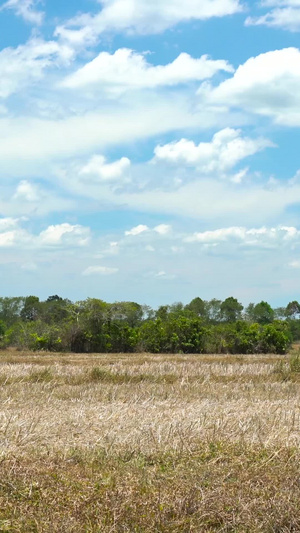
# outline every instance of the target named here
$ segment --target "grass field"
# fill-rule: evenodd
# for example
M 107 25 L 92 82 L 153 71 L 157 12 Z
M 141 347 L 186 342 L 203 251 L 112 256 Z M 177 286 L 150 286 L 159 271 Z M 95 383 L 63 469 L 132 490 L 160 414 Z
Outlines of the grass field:
M 176 532 L 300 532 L 300 363 L 296 356 L 226 356 L 108 355 L 36 354 L 7 351 L 0 354 L 0 532 Z

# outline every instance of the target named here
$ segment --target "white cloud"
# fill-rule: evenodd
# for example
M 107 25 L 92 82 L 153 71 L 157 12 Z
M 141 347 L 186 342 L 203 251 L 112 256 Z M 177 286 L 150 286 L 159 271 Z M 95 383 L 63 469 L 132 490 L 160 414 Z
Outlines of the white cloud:
M 117 92 L 128 89 L 156 88 L 162 86 L 172 86 L 193 81 L 198 81 L 210 78 L 219 71 L 234 72 L 233 68 L 227 61 L 221 60 L 214 61 L 207 56 L 203 56 L 198 59 L 194 59 L 188 53 L 181 53 L 173 62 L 166 65 L 153 66 L 146 61 L 145 56 L 134 52 L 133 50 L 124 48 L 117 50 L 113 55 L 103 51 L 93 60 L 66 78 L 61 85 L 68 88 L 77 88 L 91 86 L 97 86 L 97 90 L 101 90 L 105 89 L 112 92 Z
M 80 15 L 68 21 L 65 25 L 57 27 L 56 34 L 74 45 L 90 44 L 95 42 L 100 34 L 106 31 L 113 31 L 142 34 L 157 34 L 182 22 L 187 22 L 193 20 L 205 20 L 214 17 L 222 17 L 240 12 L 242 8 L 239 0 L 187 0 L 183 2 L 179 0 L 145 0 L 101 0 L 103 7 L 99 14 L 93 15 L 88 13 Z
M 244 227 L 235 227 L 223 228 L 211 231 L 199 232 L 185 238 L 184 241 L 187 243 L 218 244 L 228 242 L 234 242 L 252 247 L 258 246 L 267 247 L 278 247 L 284 244 L 292 244 L 300 241 L 300 232 L 296 227 L 281 226 L 269 228 L 264 227 L 248 229 Z
M 0 233 L 0 247 L 8 248 L 12 247 L 21 246 L 26 246 L 31 244 L 32 238 L 28 232 L 20 228 L 9 231 L 6 231 L 2 233 Z
M 135 227 L 130 230 L 125 232 L 125 236 L 135 236 L 148 232 L 154 232 L 160 235 L 164 236 L 170 233 L 172 229 L 173 228 L 169 225 L 165 224 L 161 224 L 155 227 L 154 227 L 152 231 L 147 225 L 142 225 L 142 224 Z
M 201 142 L 197 145 L 192 141 L 186 139 L 182 139 L 178 142 L 169 143 L 163 146 L 157 146 L 155 149 L 155 156 L 156 160 L 169 162 L 176 165 L 181 164 L 195 166 L 202 173 L 206 174 L 214 172 L 219 172 L 223 173 L 233 168 L 239 162 L 243 159 L 273 145 L 269 140 L 261 138 L 253 139 L 241 136 L 241 131 L 230 128 L 226 128 L 215 134 L 211 142 Z
M 64 249 L 87 246 L 90 242 L 91 238 L 90 228 L 78 225 L 72 225 L 65 223 L 58 225 L 52 225 L 38 234 L 31 233 L 22 227 L 22 223 L 29 219 L 24 218 L 4 218 L 0 219 L 0 247 L 23 249 L 29 249 L 40 250 L 52 248 Z
M 170 233 L 172 229 L 173 228 L 169 225 L 164 224 L 160 224 L 154 228 L 154 232 L 155 232 L 161 235 L 166 235 Z
M 117 268 L 101 266 L 91 266 L 87 268 L 82 272 L 83 277 L 84 276 L 88 276 L 96 274 L 101 275 L 111 275 L 116 273 L 120 270 Z
M 162 270 L 154 274 L 154 277 L 159 279 L 162 280 L 174 280 L 176 277 L 176 275 L 165 272 L 167 271 Z
M 242 169 L 238 172 L 233 175 L 230 179 L 232 183 L 238 184 L 242 183 L 242 182 L 247 175 L 249 171 L 249 167 Z
M 0 218 L 0 248 L 9 248 L 26 246 L 32 242 L 32 236 L 28 232 L 21 227 L 22 222 L 27 220 L 24 218 L 12 218 L 9 217 L 5 218 Z
M 144 225 L 139 225 L 135 227 L 128 231 L 125 231 L 125 235 L 128 236 L 136 236 L 141 234 L 142 233 L 149 231 L 149 230 L 148 226 Z
M 21 45 L 16 48 L 5 48 L 0 51 L 0 98 L 6 98 L 12 94 L 20 91 L 29 84 L 38 81 L 43 77 L 45 69 L 54 66 L 58 66 L 69 62 L 73 55 L 73 53 L 69 47 L 58 43 L 54 41 L 44 41 L 38 38 L 33 38 L 25 44 Z
M 300 31 L 300 4 L 299 0 L 268 0 L 260 3 L 262 7 L 270 7 L 274 9 L 261 16 L 257 17 L 248 17 L 246 20 L 246 25 L 263 25 L 271 27 L 286 29 L 292 32 L 296 32 Z
M 3 216 L 13 217 L 28 216 L 44 216 L 56 212 L 66 212 L 73 211 L 76 207 L 77 202 L 63 191 L 59 192 L 54 190 L 54 184 L 43 185 L 39 183 L 26 180 L 22 180 L 16 185 L 13 180 L 7 181 L 3 179 L 0 186 L 0 211 Z M 6 172 L 2 170 L 2 177 L 6 176 Z M 18 177 L 17 170 L 15 175 Z M 22 169 L 20 173 L 22 174 Z
M 76 181 L 74 174 L 68 170 L 63 185 L 79 198 L 80 206 L 83 198 L 91 199 L 95 202 L 99 202 L 106 208 L 114 208 L 141 213 L 141 217 L 146 213 L 154 213 L 163 216 L 180 216 L 232 226 L 244 224 L 274 224 L 276 220 L 282 223 L 290 221 L 287 215 L 291 206 L 300 204 L 300 179 L 298 174 L 291 180 L 275 180 L 270 181 L 261 174 L 244 168 L 237 172 L 229 172 L 223 175 L 219 171 L 212 174 L 205 174 L 194 168 L 175 165 L 158 166 L 158 161 L 155 165 L 151 163 L 132 165 L 132 181 L 130 185 L 115 190 L 107 185 L 90 182 Z M 148 227 L 147 237 L 155 229 Z M 181 183 L 175 183 L 177 177 L 181 177 Z M 141 182 L 141 175 L 146 179 Z
M 37 188 L 26 180 L 22 180 L 17 187 L 16 191 L 13 198 L 15 199 L 19 199 L 24 200 L 28 202 L 38 202 L 40 198 Z
M 214 220 L 214 225 L 257 225 L 291 222 L 288 215 L 290 207 L 300 204 L 300 178 L 297 173 L 293 179 L 287 180 L 270 180 L 261 173 L 254 170 L 244 168 L 236 172 L 205 174 L 194 168 L 176 165 L 160 165 L 151 161 L 143 164 L 132 165 L 131 172 L 132 180 L 130 185 L 115 189 L 102 183 L 100 188 L 99 183 L 77 181 L 75 176 L 70 170 L 66 170 L 66 178 L 63 182 L 64 189 L 69 189 L 72 194 L 77 196 L 81 205 L 83 198 L 101 203 L 104 208 L 112 208 L 138 212 L 143 216 L 146 212 L 162 216 L 163 220 L 168 216 L 179 216 L 203 220 L 210 223 Z M 149 227 L 145 235 L 148 245 L 148 236 L 155 228 Z M 181 178 L 180 184 L 177 178 Z
M 128 207 L 142 212 L 160 213 L 185 216 L 210 221 L 227 222 L 231 224 L 242 223 L 267 223 L 285 214 L 289 206 L 300 204 L 300 184 L 292 184 L 280 183 L 275 187 L 270 188 L 255 182 L 237 186 L 229 181 L 203 178 L 203 179 L 185 184 L 177 190 L 151 190 L 140 193 L 122 194 L 119 201 L 116 197 L 115 201 L 122 205 L 126 202 Z
M 23 160 L 23 168 L 28 166 L 33 160 L 36 166 L 42 160 L 44 172 L 45 165 L 50 159 L 90 154 L 108 147 L 142 140 L 156 135 L 186 128 L 197 128 L 197 130 L 212 126 L 219 118 L 207 109 L 197 110 L 192 106 L 189 96 L 182 92 L 173 91 L 171 94 L 161 95 L 152 94 L 150 98 L 138 97 L 107 103 L 103 106 L 97 105 L 90 111 L 81 110 L 77 113 L 69 113 L 64 118 L 42 119 L 20 115 L 0 118 L 0 160 L 2 164 L 6 163 L 11 167 L 17 161 L 20 168 L 20 160 Z M 0 96 L 1 94 L 1 78 L 0 80 Z M 19 178 L 22 168 L 18 172 Z
M 108 182 L 117 180 L 123 176 L 125 172 L 129 169 L 131 163 L 129 159 L 125 157 L 123 157 L 119 160 L 112 163 L 106 163 L 106 157 L 99 155 L 95 155 L 89 160 L 87 164 L 82 167 L 79 171 L 79 175 L 83 176 L 94 177 L 98 181 Z
M 291 126 L 300 126 L 300 94 L 298 90 L 300 81 L 300 50 L 293 48 L 286 48 L 261 54 L 248 60 L 238 68 L 233 77 L 223 82 L 218 86 L 214 88 L 204 83 L 197 93 L 207 105 L 217 106 L 238 107 L 248 111 L 273 118 L 276 123 Z
M 85 246 L 89 243 L 90 239 L 90 229 L 79 225 L 72 225 L 68 223 L 64 223 L 59 225 L 53 225 L 49 226 L 46 230 L 42 231 L 39 236 L 39 243 L 43 246 Z
M 38 25 L 42 24 L 44 16 L 44 13 L 35 9 L 35 6 L 39 3 L 34 0 L 8 0 L 0 9 L 0 11 L 6 9 L 10 9 L 15 11 L 16 15 L 22 17 L 25 21 L 33 24 Z
M 226 241 L 231 238 L 240 240 L 244 239 L 246 232 L 246 228 L 232 227 L 230 228 L 220 229 L 216 230 L 196 233 L 191 236 L 184 239 L 186 243 L 187 242 L 192 243 L 190 242 L 208 243 Z
M 19 222 L 20 219 L 16 218 L 0 218 L 0 232 L 2 232 L 9 229 L 14 228 L 17 226 L 18 226 Z

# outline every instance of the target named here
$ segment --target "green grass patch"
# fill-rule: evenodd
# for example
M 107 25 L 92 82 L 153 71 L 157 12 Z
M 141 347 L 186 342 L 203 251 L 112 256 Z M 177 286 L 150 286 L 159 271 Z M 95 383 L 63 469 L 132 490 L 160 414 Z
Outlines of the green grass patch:
M 54 380 L 54 376 L 50 368 L 44 368 L 46 369 L 36 370 L 31 372 L 28 377 L 27 380 L 32 383 L 48 383 Z

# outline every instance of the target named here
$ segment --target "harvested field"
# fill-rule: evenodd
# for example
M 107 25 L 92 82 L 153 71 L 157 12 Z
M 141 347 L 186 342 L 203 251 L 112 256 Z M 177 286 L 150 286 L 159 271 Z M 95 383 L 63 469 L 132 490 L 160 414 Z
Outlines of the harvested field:
M 32 354 L 7 351 L 0 354 L 0 469 L 0 531 L 27 532 L 234 532 L 300 532 L 300 527 L 300 367 L 297 356 L 257 356 L 119 355 Z

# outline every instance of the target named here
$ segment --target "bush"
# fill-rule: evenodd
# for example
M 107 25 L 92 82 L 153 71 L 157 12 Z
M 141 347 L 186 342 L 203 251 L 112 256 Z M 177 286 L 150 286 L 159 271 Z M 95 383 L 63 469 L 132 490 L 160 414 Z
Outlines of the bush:
M 268 353 L 285 354 L 290 346 L 291 344 L 291 335 L 287 324 L 278 321 L 271 324 L 267 325 L 263 327 L 260 337 L 260 351 L 263 353 Z

